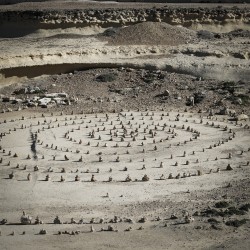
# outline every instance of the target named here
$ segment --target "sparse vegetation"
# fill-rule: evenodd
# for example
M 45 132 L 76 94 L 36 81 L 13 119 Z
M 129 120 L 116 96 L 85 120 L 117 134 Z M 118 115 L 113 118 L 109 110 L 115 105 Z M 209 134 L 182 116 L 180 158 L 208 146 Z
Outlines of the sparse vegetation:
M 217 219 L 213 218 L 209 218 L 208 221 L 210 223 L 216 223 L 216 224 L 220 223 Z
M 241 219 L 243 220 L 234 219 L 236 220 L 230 220 L 225 223 L 228 227 L 229 226 L 239 227 L 246 223 L 248 221 L 245 219 Z
M 215 207 L 218 208 L 225 208 L 229 206 L 229 203 L 225 201 L 222 201 L 215 203 Z
M 100 75 L 96 78 L 97 81 L 104 82 L 111 82 L 116 80 L 117 76 L 116 74 L 112 73 L 108 73 Z
M 223 85 L 222 89 L 225 90 L 226 90 L 230 93 L 233 94 L 235 90 L 235 82 L 229 81 L 228 82 L 224 82 Z
M 213 209 L 208 209 L 202 212 L 202 216 L 222 216 L 220 217 L 235 215 L 244 215 L 246 212 L 244 210 L 240 210 L 235 207 L 230 207 L 224 210 L 220 209 L 221 210 Z
M 250 208 L 250 204 L 249 203 L 242 205 L 239 209 L 239 210 L 248 211 Z

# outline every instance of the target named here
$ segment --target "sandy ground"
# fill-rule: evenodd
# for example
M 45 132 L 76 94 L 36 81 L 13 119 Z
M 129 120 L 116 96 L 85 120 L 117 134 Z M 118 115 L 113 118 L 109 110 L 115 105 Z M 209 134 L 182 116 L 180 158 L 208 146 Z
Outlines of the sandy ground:
M 30 116 L 26 113 L 22 119 L 20 113 L 11 117 L 8 113 L 1 115 L 1 132 L 6 134 L 1 139 L 1 218 L 8 219 L 8 224 L 1 226 L 3 249 L 32 249 L 36 243 L 37 249 L 47 249 L 52 246 L 57 249 L 78 248 L 82 246 L 92 249 L 104 249 L 109 248 L 130 249 L 134 247 L 141 249 L 194 249 L 211 249 L 223 247 L 233 249 L 240 244 L 240 249 L 247 249 L 247 239 L 249 222 L 238 229 L 223 224 L 233 218 L 249 218 L 248 214 L 237 216 L 225 216 L 219 230 L 212 229 L 205 216 L 193 216 L 195 222 L 185 224 L 183 214 L 188 213 L 192 216 L 195 211 L 199 212 L 221 200 L 227 201 L 232 205 L 239 206 L 249 201 L 249 166 L 245 165 L 250 158 L 248 149 L 249 130 L 232 122 L 223 121 L 223 117 L 208 119 L 204 117 L 201 125 L 199 115 L 190 113 L 180 113 L 179 121 L 176 121 L 177 112 L 165 110 L 160 112 L 123 112 L 119 114 L 110 114 L 107 120 L 105 114 L 87 115 L 46 115 L 42 118 L 40 114 Z M 38 216 L 45 223 L 41 225 L 19 225 L 22 211 L 25 211 L 34 218 Z M 79 236 L 67 236 L 55 235 L 66 230 L 70 232 L 80 230 Z M 101 228 L 107 229 L 108 225 L 113 225 L 119 232 L 100 232 Z M 51 224 L 57 214 L 65 224 L 59 225 Z M 128 135 L 121 141 L 122 136 L 121 121 L 128 131 Z M 194 130 L 200 132 L 200 137 L 195 138 L 195 133 L 186 130 L 188 126 Z M 178 173 L 182 175 L 191 173 L 190 177 L 175 179 Z M 82 218 L 84 224 L 69 224 L 72 217 L 77 223 Z M 129 133 L 136 130 L 136 141 L 133 141 Z M 47 231 L 47 236 L 37 235 L 42 228 Z M 116 216 L 123 221 L 115 223 L 109 221 Z M 145 173 L 150 179 L 146 182 L 140 181 Z M 157 133 L 153 139 L 149 132 L 150 128 Z M 90 225 L 96 229 L 95 233 L 89 234 Z M 224 171 L 229 163 L 232 167 L 233 171 Z M 141 217 L 147 218 L 145 223 L 137 223 Z M 240 184 L 245 188 L 244 193 L 236 187 Z M 89 137 L 89 132 L 96 131 L 94 138 Z M 93 173 L 97 182 L 89 182 Z M 124 182 L 128 174 L 133 182 Z M 12 180 L 7 177 L 13 171 L 15 176 Z M 172 214 L 176 214 L 177 219 L 173 220 L 169 219 Z M 31 181 L 27 181 L 27 174 L 31 172 Z M 51 175 L 49 181 L 44 181 L 47 174 Z M 202 170 L 202 175 L 197 177 L 197 170 Z M 65 178 L 65 182 L 60 182 L 61 174 Z M 73 180 L 78 173 L 80 181 Z M 113 141 L 110 141 L 110 130 L 113 135 Z M 33 170 L 36 165 L 40 168 L 37 172 Z M 125 221 L 129 218 L 133 220 L 132 224 Z M 172 172 L 174 179 L 167 179 Z M 61 168 L 65 168 L 66 173 L 61 173 Z M 36 148 L 31 150 L 32 141 Z M 107 182 L 110 175 L 114 180 Z M 92 217 L 96 222 L 89 224 Z M 103 223 L 98 223 L 101 218 L 105 219 Z M 37 140 L 31 139 L 37 133 Z M 160 180 L 162 173 L 166 179 Z M 64 154 L 70 159 L 65 161 Z M 99 154 L 103 160 L 99 163 Z M 15 230 L 15 236 L 9 235 Z M 222 172 L 217 173 L 218 166 Z M 223 140 L 224 144 L 216 145 Z M 31 160 L 26 159 L 29 153 Z M 123 231 L 131 227 L 131 231 Z M 131 147 L 126 147 L 130 141 Z M 232 187 L 225 188 L 230 183 Z M 143 231 L 138 230 L 143 225 Z M 233 139 L 233 132 L 237 133 Z M 115 161 L 119 155 L 119 162 Z M 232 158 L 227 157 L 232 153 Z M 147 169 L 142 169 L 144 164 Z M 26 235 L 21 235 L 24 230 Z M 83 160 L 79 162 L 81 155 Z M 162 130 L 164 123 L 166 127 Z M 226 125 L 228 130 L 224 131 Z M 15 152 L 18 157 L 14 157 Z M 118 135 L 113 134 L 117 131 Z

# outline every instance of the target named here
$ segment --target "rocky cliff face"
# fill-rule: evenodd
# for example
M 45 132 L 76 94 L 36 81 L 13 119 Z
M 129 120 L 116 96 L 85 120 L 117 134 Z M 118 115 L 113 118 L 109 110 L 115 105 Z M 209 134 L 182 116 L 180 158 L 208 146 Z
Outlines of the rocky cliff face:
M 91 25 L 98 25 L 103 27 L 128 25 L 129 24 L 147 21 L 151 21 L 164 22 L 175 25 L 181 25 L 185 27 L 191 27 L 199 25 L 220 25 L 224 26 L 228 24 L 235 25 L 250 24 L 250 13 L 249 9 L 229 8 L 231 9 L 217 8 L 213 9 L 205 8 L 160 8 L 158 9 L 97 9 L 74 10 L 48 11 L 45 10 L 41 11 L 37 10 L 31 11 L 0 11 L 0 32 L 2 35 L 6 33 L 4 24 L 17 23 L 20 25 L 25 24 L 26 29 L 31 28 L 52 28 L 51 25 L 55 28 L 59 27 L 64 28 L 75 26 L 80 27 L 85 27 Z

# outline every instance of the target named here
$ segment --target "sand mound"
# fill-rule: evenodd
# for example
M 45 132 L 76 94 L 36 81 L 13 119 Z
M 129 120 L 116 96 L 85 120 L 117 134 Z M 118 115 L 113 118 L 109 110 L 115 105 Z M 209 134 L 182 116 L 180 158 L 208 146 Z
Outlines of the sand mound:
M 166 23 L 152 22 L 143 22 L 145 23 L 140 23 L 119 29 L 120 30 L 106 31 L 105 34 L 108 40 L 110 45 L 168 45 L 170 46 L 182 44 L 193 41 L 196 37 L 196 32 L 182 27 L 172 26 Z

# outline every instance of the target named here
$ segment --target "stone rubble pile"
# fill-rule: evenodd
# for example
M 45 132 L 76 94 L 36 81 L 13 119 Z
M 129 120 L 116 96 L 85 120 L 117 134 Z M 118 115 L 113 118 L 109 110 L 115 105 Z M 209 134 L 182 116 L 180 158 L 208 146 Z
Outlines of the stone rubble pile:
M 19 109 L 31 107 L 36 107 L 38 106 L 44 108 L 48 108 L 57 105 L 72 105 L 70 104 L 75 103 L 79 100 L 75 97 L 71 97 L 66 93 L 65 92 L 59 93 L 43 93 L 46 91 L 38 87 L 32 88 L 27 87 L 29 88 L 23 88 L 16 90 L 13 92 L 14 96 L 10 96 L 0 95 L 0 101 L 13 104 L 20 104 Z M 17 98 L 17 95 L 23 95 L 25 94 L 27 96 L 22 96 L 19 98 Z M 10 112 L 13 110 L 9 108 L 5 111 Z M 30 97 L 29 94 L 33 94 Z

